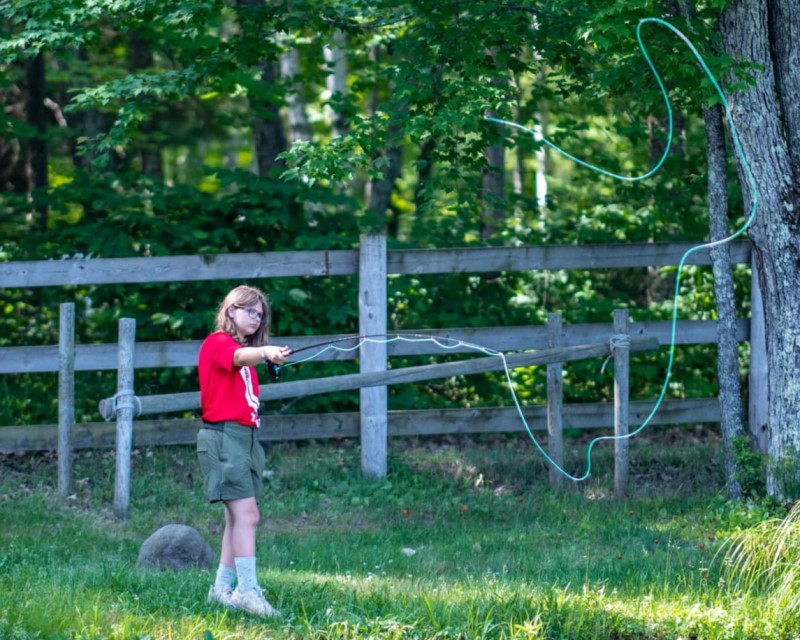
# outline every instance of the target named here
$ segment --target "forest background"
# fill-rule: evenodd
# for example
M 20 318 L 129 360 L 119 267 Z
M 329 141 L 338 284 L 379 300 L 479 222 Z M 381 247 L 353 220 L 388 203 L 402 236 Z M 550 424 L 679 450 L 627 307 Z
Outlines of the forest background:
M 713 24 L 725 2 L 696 3 L 689 23 L 670 2 L 438 2 L 118 0 L 103 3 L 5 0 L 0 26 L 0 260 L 88 260 L 95 258 L 354 248 L 361 232 L 384 232 L 390 249 L 701 240 L 708 236 L 705 131 L 700 107 L 715 102 L 714 92 L 683 45 L 667 30 L 650 25 L 643 34 L 675 109 L 676 138 L 661 170 L 644 182 L 614 181 L 561 158 L 528 133 L 498 127 L 484 117 L 499 116 L 530 126 L 581 158 L 620 174 L 643 175 L 662 155 L 667 139 L 667 115 L 662 94 L 635 41 L 636 24 L 655 12 L 691 35 L 713 72 L 723 77 L 732 67 L 731 58 L 716 53 Z M 565 323 L 610 322 L 612 309 L 626 306 L 637 322 L 671 317 L 675 269 L 397 277 L 390 279 L 390 330 L 541 324 L 550 310 L 563 313 Z M 233 282 L 1 290 L 1 345 L 56 344 L 59 302 L 77 303 L 77 343 L 115 342 L 119 317 L 136 318 L 139 341 L 202 339 L 211 328 L 216 305 Z M 286 278 L 252 283 L 266 288 L 274 308 L 273 331 L 279 336 L 357 333 L 357 284 L 353 278 Z M 422 385 L 390 387 L 390 408 L 504 404 L 508 395 L 499 375 L 486 375 Z M 0 377 L 0 425 L 56 422 L 57 376 L 25 374 Z M 712 346 L 679 348 L 672 397 L 708 397 L 717 393 L 717 369 Z M 715 318 L 712 270 L 692 266 L 684 273 L 680 317 Z M 610 399 L 614 381 L 589 363 L 569 366 L 564 383 L 566 401 Z M 76 388 L 78 421 L 97 420 L 97 400 L 114 394 L 114 373 L 80 372 Z M 138 370 L 135 387 L 140 394 L 197 390 L 192 369 Z M 631 384 L 636 398 L 653 399 L 663 382 L 667 353 L 636 357 Z M 353 407 L 355 393 L 310 397 L 273 410 L 306 412 Z M 523 401 L 544 398 L 544 370 L 528 369 L 514 373 Z M 298 377 L 351 371 L 352 362 L 306 365 L 291 372 Z M 735 269 L 739 315 L 748 314 L 750 268 Z M 730 165 L 731 228 L 744 223 L 742 198 Z M 741 354 L 742 375 L 746 374 L 747 344 Z

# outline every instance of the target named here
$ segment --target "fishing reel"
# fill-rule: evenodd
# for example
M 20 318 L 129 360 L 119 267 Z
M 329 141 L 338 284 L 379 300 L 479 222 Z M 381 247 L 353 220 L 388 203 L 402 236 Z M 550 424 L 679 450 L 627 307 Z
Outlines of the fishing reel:
M 270 380 L 276 381 L 280 379 L 282 372 L 281 366 L 271 361 L 267 362 L 267 370 Z

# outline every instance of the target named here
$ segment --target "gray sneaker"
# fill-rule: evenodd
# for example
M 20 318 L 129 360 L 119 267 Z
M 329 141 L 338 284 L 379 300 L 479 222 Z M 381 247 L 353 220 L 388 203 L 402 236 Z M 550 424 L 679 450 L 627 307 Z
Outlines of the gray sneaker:
M 233 589 L 229 587 L 227 588 L 220 588 L 215 585 L 212 585 L 209 590 L 207 598 L 207 604 L 214 604 L 218 603 L 228 607 L 234 607 L 232 600 Z
M 264 597 L 262 590 L 258 587 L 247 591 L 242 591 L 237 587 L 232 593 L 230 599 L 233 607 L 250 613 L 256 615 L 266 617 L 276 617 L 280 615 L 280 612 L 273 608 Z

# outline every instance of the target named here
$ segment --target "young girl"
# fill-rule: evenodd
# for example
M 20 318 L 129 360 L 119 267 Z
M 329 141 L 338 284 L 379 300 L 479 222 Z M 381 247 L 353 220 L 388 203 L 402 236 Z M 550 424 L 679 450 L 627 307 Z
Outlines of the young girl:
M 208 602 L 217 602 L 261 616 L 273 616 L 279 614 L 266 600 L 258 583 L 256 573 L 256 532 L 260 517 L 257 501 L 266 456 L 256 434 L 260 424 L 259 407 L 259 386 L 255 365 L 270 362 L 282 364 L 290 353 L 290 348 L 267 345 L 270 323 L 270 310 L 265 294 L 255 287 L 239 286 L 229 292 L 218 308 L 215 325 L 216 331 L 206 338 L 199 351 L 198 368 L 203 425 L 198 434 L 197 449 L 206 495 L 210 501 L 224 503 L 225 527 L 222 538 L 220 562 L 215 582 L 209 590 Z

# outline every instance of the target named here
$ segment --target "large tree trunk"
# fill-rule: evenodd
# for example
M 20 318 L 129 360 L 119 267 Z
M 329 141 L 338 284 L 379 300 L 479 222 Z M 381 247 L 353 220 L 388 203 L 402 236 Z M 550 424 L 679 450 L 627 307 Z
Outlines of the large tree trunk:
M 748 72 L 756 83 L 730 96 L 732 115 L 759 194 L 758 212 L 749 233 L 753 246 L 753 255 L 761 274 L 761 287 L 765 308 L 769 390 L 768 430 L 770 466 L 768 489 L 769 494 L 789 497 L 790 484 L 797 486 L 797 456 L 800 451 L 800 316 L 800 244 L 798 240 L 798 217 L 800 210 L 798 176 L 793 173 L 786 135 L 790 123 L 781 120 L 781 104 L 798 104 L 800 94 L 777 95 L 778 90 L 798 90 L 783 79 L 776 83 L 775 73 L 793 73 L 789 68 L 774 64 L 770 54 L 770 37 L 767 0 L 736 0 L 723 11 L 720 26 L 724 49 L 736 59 L 755 62 L 759 67 Z M 775 36 L 777 50 L 783 34 L 796 33 L 800 14 L 800 6 L 795 2 L 791 10 L 787 5 L 780 13 L 781 29 Z M 755 195 L 745 174 L 741 159 L 737 158 L 746 206 L 749 211 Z
M 743 418 L 744 414 L 739 373 L 735 291 L 732 273 L 729 245 L 727 243 L 711 248 L 711 256 L 718 321 L 717 325 L 719 394 L 726 486 L 729 500 L 742 497 L 742 488 L 737 476 L 740 470 L 734 456 L 733 440 L 744 435 Z M 729 235 L 728 202 L 725 142 L 721 106 L 703 108 L 703 116 L 707 133 L 708 185 L 708 200 L 710 235 L 712 241 L 722 240 Z

